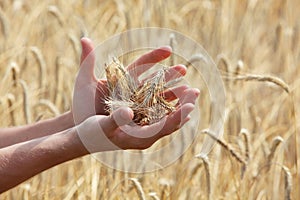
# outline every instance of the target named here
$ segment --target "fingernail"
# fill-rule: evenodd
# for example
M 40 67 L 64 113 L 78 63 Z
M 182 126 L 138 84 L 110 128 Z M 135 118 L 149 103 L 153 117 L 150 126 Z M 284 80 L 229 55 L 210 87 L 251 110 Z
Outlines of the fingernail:
M 197 96 L 199 96 L 200 92 L 200 90 L 196 88 L 194 90 L 194 94 Z
M 169 46 L 163 46 L 161 47 L 160 48 L 160 49 L 170 52 L 172 51 L 172 48 Z
M 179 72 L 181 75 L 185 75 L 187 71 L 187 69 L 185 65 L 179 64 L 181 65 L 177 65 L 180 67 Z
M 167 57 L 171 54 L 172 50 L 172 48 L 168 46 L 163 46 L 156 50 L 154 50 L 154 55 L 157 56 L 161 56 L 163 58 Z

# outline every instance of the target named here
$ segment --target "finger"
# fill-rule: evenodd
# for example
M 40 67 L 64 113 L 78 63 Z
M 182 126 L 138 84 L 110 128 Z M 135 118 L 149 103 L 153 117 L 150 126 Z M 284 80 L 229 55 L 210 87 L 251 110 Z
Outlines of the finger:
M 174 87 L 176 88 L 171 88 L 163 92 L 162 96 L 163 96 L 166 101 L 170 101 L 169 102 L 174 100 L 177 99 L 181 98 L 183 94 L 183 92 L 189 88 L 187 85 L 181 85 L 183 86 Z
M 184 119 L 189 115 L 194 108 L 195 107 L 194 104 L 188 103 L 186 104 L 185 104 L 180 108 L 173 113 L 171 113 L 168 117 L 166 122 L 167 122 L 165 126 L 170 126 L 170 124 L 175 124 L 180 125 L 180 124 L 183 120 Z M 170 123 L 168 123 L 169 121 Z
M 82 51 L 80 65 L 81 71 L 85 76 L 83 77 L 88 78 L 88 77 L 94 79 L 95 79 L 94 70 L 95 60 L 95 56 L 94 47 L 92 41 L 88 38 L 83 38 L 81 39 Z
M 162 137 L 163 137 L 177 130 L 185 124 L 191 118 L 189 114 L 194 108 L 194 105 L 190 104 L 186 104 L 171 117 L 167 120 L 168 119 L 164 118 L 160 121 L 157 123 L 151 125 L 143 126 L 131 126 L 127 125 L 120 127 L 123 132 L 124 133 L 123 138 L 127 137 L 129 141 L 133 142 L 134 140 L 133 146 L 138 147 L 142 149 L 147 148 L 153 144 L 156 141 Z
M 189 115 L 181 122 L 180 127 L 180 128 L 185 124 L 191 119 L 191 116 Z
M 165 71 L 164 76 L 165 74 L 165 82 L 169 82 L 170 81 L 181 77 L 185 75 L 186 73 L 186 67 L 183 65 L 175 65 L 177 66 L 173 66 L 169 68 L 169 69 Z M 157 75 L 157 72 L 156 72 L 152 74 L 146 78 L 141 81 L 141 85 L 142 85 L 148 80 L 152 78 Z
M 169 69 L 165 72 L 165 81 L 168 82 L 175 79 L 179 78 L 185 75 L 186 73 L 187 68 L 183 65 L 178 65 L 174 66 Z
M 171 55 L 171 51 L 172 51 L 171 47 L 167 46 L 165 46 L 156 49 L 148 53 L 143 55 L 127 67 L 128 72 L 132 75 L 137 76 L 141 75 L 141 74 L 153 66 L 157 63 L 165 59 Z
M 191 113 L 195 106 L 193 104 L 189 103 L 185 104 L 172 114 L 172 113 L 168 116 L 166 121 L 165 125 L 161 131 L 161 135 L 164 136 L 170 134 L 175 131 L 179 129 L 185 122 L 186 124 L 186 117 L 187 119 L 190 113 Z
M 131 122 L 133 118 L 134 114 L 132 110 L 130 108 L 126 107 L 121 107 L 114 111 L 110 116 L 106 116 L 99 121 L 101 127 L 106 134 L 110 135 L 113 131 L 119 127 L 127 124 Z
M 184 105 L 182 104 L 192 103 L 190 104 L 195 104 L 196 100 L 200 93 L 201 92 L 197 89 L 195 88 L 191 88 L 186 90 L 185 90 L 182 95 L 179 99 L 179 104 Z

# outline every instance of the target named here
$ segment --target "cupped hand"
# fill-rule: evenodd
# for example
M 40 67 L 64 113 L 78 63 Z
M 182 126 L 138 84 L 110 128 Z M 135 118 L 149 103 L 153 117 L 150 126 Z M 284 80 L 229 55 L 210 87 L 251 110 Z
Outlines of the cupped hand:
M 129 149 L 146 149 L 153 145 L 157 140 L 174 132 L 183 126 L 186 122 L 190 120 L 190 114 L 195 106 L 195 102 L 199 94 L 199 90 L 184 86 L 174 89 L 178 91 L 168 91 L 172 97 L 176 92 L 176 96 L 179 96 L 179 102 L 177 109 L 158 122 L 150 125 L 141 126 L 128 124 L 133 120 L 133 111 L 127 107 L 122 107 L 116 110 L 110 115 L 95 115 L 89 118 L 79 125 L 77 129 L 80 138 L 86 149 L 91 153 L 114 150 Z
M 88 38 L 81 39 L 82 49 L 81 63 L 80 70 L 75 83 L 75 88 L 73 100 L 73 106 L 72 111 L 79 135 L 86 148 L 92 153 L 102 151 L 122 149 L 144 149 L 149 147 L 159 139 L 174 132 L 183 126 L 190 118 L 189 114 L 194 108 L 196 99 L 199 94 L 199 90 L 190 87 L 185 85 L 170 89 L 164 92 L 165 98 L 169 101 L 178 99 L 177 109 L 158 122 L 150 125 L 141 126 L 133 125 L 129 125 L 133 118 L 133 111 L 127 107 L 122 107 L 116 110 L 110 115 L 106 111 L 105 100 L 108 94 L 108 91 L 106 79 L 102 79 L 98 80 L 95 76 L 94 72 L 95 62 L 95 56 L 93 44 Z M 142 85 L 145 80 L 138 81 L 138 77 L 157 63 L 167 58 L 171 55 L 171 48 L 166 46 L 158 48 L 140 57 L 126 68 L 132 77 Z M 177 65 L 169 68 L 165 74 L 165 79 L 167 82 L 185 75 L 187 69 L 182 65 Z
M 108 115 L 106 109 L 105 100 L 108 94 L 108 91 L 106 79 L 97 79 L 94 73 L 95 63 L 96 58 L 95 57 L 94 47 L 92 41 L 87 38 L 82 38 L 81 41 L 82 48 L 82 52 L 79 72 L 76 79 L 75 84 L 74 90 L 72 111 L 75 124 L 79 124 L 89 117 L 96 114 L 101 115 Z M 135 80 L 138 80 L 138 77 L 157 63 L 167 58 L 171 55 L 171 48 L 166 46 L 155 49 L 148 53 L 143 55 L 127 67 L 128 72 L 133 76 Z M 169 81 L 180 76 L 185 75 L 186 71 L 185 66 L 181 65 L 177 65 L 169 68 L 165 74 L 166 81 Z M 144 80 L 139 83 L 143 85 Z

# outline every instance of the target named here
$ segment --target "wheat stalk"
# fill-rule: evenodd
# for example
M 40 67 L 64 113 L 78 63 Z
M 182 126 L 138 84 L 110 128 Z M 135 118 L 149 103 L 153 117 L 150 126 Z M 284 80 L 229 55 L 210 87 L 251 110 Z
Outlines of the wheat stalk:
M 49 100 L 45 99 L 41 99 L 35 106 L 43 106 L 50 110 L 54 115 L 54 116 L 58 116 L 60 113 L 58 108 Z
M 228 79 L 233 79 L 239 81 L 253 81 L 266 82 L 270 82 L 275 84 L 279 86 L 288 93 L 290 93 L 290 89 L 287 83 L 286 83 L 281 79 L 277 77 L 266 75 L 262 75 L 248 74 L 246 75 L 240 75 L 236 77 L 225 77 Z
M 244 68 L 244 64 L 242 60 L 239 60 L 237 63 L 237 64 L 234 74 L 236 76 L 240 75 L 241 70 Z M 234 84 L 236 84 L 237 80 L 234 80 Z
M 223 54 L 219 54 L 217 57 L 216 61 L 218 69 L 220 70 L 222 74 L 228 75 L 229 73 L 230 63 L 227 57 Z M 228 89 L 229 86 L 229 81 L 225 81 L 225 84 Z
M 10 110 L 10 116 L 12 125 L 15 126 L 16 124 L 15 120 L 14 115 L 13 105 L 15 101 L 15 96 L 12 94 L 10 93 L 6 95 L 8 103 L 8 106 Z
M 56 6 L 52 5 L 48 7 L 48 12 L 54 16 L 58 21 L 61 27 L 65 27 L 64 26 L 63 14 L 61 12 Z
M 2 33 L 5 38 L 7 38 L 9 34 L 9 24 L 7 19 L 4 13 L 0 7 L 0 21 L 2 28 Z
M 250 157 L 250 152 L 249 147 L 250 149 L 249 140 L 249 134 L 248 130 L 243 128 L 240 133 L 241 133 L 244 139 L 245 149 L 245 160 L 248 164 Z M 242 168 L 242 179 L 243 177 L 247 167 L 247 165 L 243 165 Z
M 206 134 L 212 138 L 214 140 L 226 150 L 240 163 L 244 165 L 248 164 L 247 163 L 240 155 L 235 152 L 235 151 L 230 145 L 218 138 L 213 134 L 207 130 L 203 130 L 202 133 Z M 203 156 L 200 154 L 198 155 L 195 156 L 198 157 Z
M 78 58 L 80 54 L 80 46 L 78 42 L 78 38 L 74 33 L 70 32 L 68 35 L 68 37 L 72 45 L 73 51 L 74 49 L 75 57 Z
M 274 44 L 274 49 L 276 52 L 279 48 L 282 40 L 283 30 L 283 28 L 281 23 L 279 23 L 276 28 L 276 32 L 275 30 L 276 36 L 276 40 L 275 40 L 276 42 Z
M 285 200 L 291 200 L 292 198 L 291 199 L 292 183 L 292 176 L 290 171 L 289 168 L 285 167 L 287 166 L 282 166 L 282 169 L 284 173 L 284 177 L 285 193 Z
M 3 79 L 1 81 L 1 85 L 6 85 L 5 83 L 9 76 L 12 76 L 13 86 L 16 87 L 17 83 L 18 76 L 20 71 L 20 69 L 16 62 L 11 62 L 8 67 L 6 71 L 5 72 Z M 1 89 L 2 91 L 2 88 Z
M 24 116 L 27 124 L 30 124 L 31 122 L 31 116 L 30 107 L 28 101 L 28 92 L 29 90 L 27 84 L 24 80 L 20 79 L 19 78 L 18 82 L 20 85 L 22 89 L 23 99 L 23 104 Z
M 240 110 L 238 106 L 233 106 L 233 108 L 229 111 L 228 116 L 228 132 L 234 135 L 236 135 L 240 132 L 241 128 L 242 121 L 241 123 L 241 121 Z
M 133 178 L 129 178 L 129 180 L 131 180 L 136 190 L 140 200 L 146 200 L 145 194 L 143 189 L 139 181 L 137 180 L 139 179 Z
M 272 160 L 273 160 L 275 153 L 276 150 L 280 143 L 281 143 L 285 140 L 282 139 L 282 137 L 278 136 L 274 138 L 270 149 L 270 152 L 267 158 L 267 162 L 269 167 L 268 169 L 270 168 Z
M 38 64 L 39 70 L 39 88 L 44 88 L 44 84 L 46 81 L 46 75 L 45 77 L 46 71 L 46 63 L 45 61 L 42 53 L 38 47 L 32 46 L 31 48 L 30 46 L 30 51 L 32 52 L 34 57 Z
M 154 200 L 160 200 L 160 199 L 157 194 L 158 193 L 153 192 L 149 192 L 151 193 L 148 193 L 148 197 L 149 196 Z
M 193 167 L 190 173 L 190 176 L 193 177 L 195 176 L 202 165 L 202 163 L 198 163 L 195 167 Z
M 199 158 L 203 161 L 204 165 L 205 172 L 206 176 L 207 194 L 207 198 L 208 200 L 211 199 L 211 183 L 210 179 L 211 177 L 210 173 L 209 160 L 207 156 L 205 155 L 199 155 L 198 158 Z
M 55 91 L 53 101 L 55 103 L 57 103 L 57 97 L 60 91 L 60 71 L 61 59 L 58 55 L 56 58 L 55 65 Z
M 171 46 L 173 53 L 175 50 L 176 41 L 175 34 L 172 33 L 172 35 L 171 33 L 169 37 L 170 39 L 170 48 Z M 170 66 L 173 66 L 175 62 L 174 60 L 175 58 L 174 59 L 174 54 L 172 53 L 170 57 Z
M 186 63 L 185 66 L 188 67 L 194 63 L 195 62 L 202 62 L 207 63 L 207 59 L 203 56 L 205 55 L 200 54 L 196 54 L 192 56 L 191 57 Z
M 241 133 L 244 139 L 245 147 L 245 158 L 247 162 L 249 161 L 250 157 L 250 152 L 249 137 L 249 131 L 246 129 L 242 128 L 240 133 Z
M 17 85 L 18 75 L 20 71 L 19 66 L 18 67 L 17 63 L 13 62 L 9 65 L 11 65 L 12 77 L 13 82 L 13 86 L 16 87 Z
M 295 25 L 294 30 L 294 32 L 292 40 L 292 46 L 291 48 L 294 53 L 297 49 L 297 47 L 299 47 L 298 43 L 299 43 L 300 36 L 298 35 L 300 35 L 299 26 Z
M 219 54 L 217 57 L 216 61 L 217 65 L 218 68 L 222 70 L 221 71 L 225 73 L 225 74 L 229 74 L 230 63 L 229 62 L 228 58 L 223 54 Z
M 35 118 L 35 122 L 37 122 L 41 120 L 43 118 L 44 114 L 37 114 L 39 115 Z

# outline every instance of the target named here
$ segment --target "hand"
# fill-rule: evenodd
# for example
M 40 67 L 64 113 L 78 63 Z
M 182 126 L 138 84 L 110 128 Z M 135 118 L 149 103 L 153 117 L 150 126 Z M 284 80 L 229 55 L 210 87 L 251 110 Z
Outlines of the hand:
M 106 79 L 97 80 L 94 74 L 95 57 L 94 48 L 91 41 L 86 38 L 81 39 L 82 49 L 81 66 L 79 74 L 76 80 L 75 86 L 74 105 L 73 110 L 76 123 L 81 123 L 77 128 L 80 137 L 85 146 L 90 152 L 95 152 L 122 149 L 144 149 L 149 147 L 156 141 L 162 137 L 168 135 L 182 127 L 190 118 L 189 114 L 194 108 L 195 101 L 199 94 L 199 90 L 190 88 L 187 86 L 182 86 L 165 91 L 164 96 L 170 101 L 179 98 L 178 104 L 176 110 L 157 123 L 145 126 L 132 126 L 127 124 L 133 119 L 133 113 L 131 109 L 124 107 L 118 109 L 108 116 L 105 109 L 104 99 L 108 93 Z M 137 80 L 140 75 L 157 63 L 171 55 L 171 47 L 161 47 L 150 52 L 142 56 L 127 67 L 128 72 Z M 187 69 L 182 65 L 177 65 L 170 68 L 165 74 L 165 79 L 167 82 L 175 78 L 185 75 Z M 144 78 L 140 84 L 146 80 Z
M 95 61 L 94 47 L 91 40 L 87 38 L 82 38 L 81 41 L 82 47 L 81 64 L 79 72 L 76 79 L 74 92 L 72 112 L 74 118 L 75 124 L 79 124 L 89 117 L 96 114 L 103 115 L 109 114 L 106 112 L 104 100 L 108 93 L 106 79 L 97 80 L 94 73 Z M 127 67 L 128 72 L 136 79 L 143 73 L 160 61 L 165 59 L 171 55 L 171 47 L 161 47 L 143 55 L 134 62 Z M 181 65 L 177 65 L 170 68 L 166 73 L 166 77 L 165 77 L 167 81 L 185 75 L 186 71 L 185 66 Z M 141 80 L 141 85 L 143 82 Z
M 151 125 L 139 126 L 127 125 L 133 119 L 133 113 L 131 109 L 126 107 L 122 107 L 114 111 L 110 116 L 102 115 L 96 115 L 89 118 L 77 127 L 77 132 L 86 149 L 91 153 L 113 150 L 128 149 L 147 149 L 159 139 L 172 133 L 182 127 L 190 118 L 189 114 L 194 108 L 195 101 L 199 94 L 199 90 L 189 88 L 186 86 L 182 86 L 168 92 L 172 97 L 175 92 L 179 97 L 179 103 L 177 109 L 164 118 L 160 121 Z

